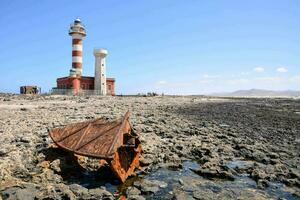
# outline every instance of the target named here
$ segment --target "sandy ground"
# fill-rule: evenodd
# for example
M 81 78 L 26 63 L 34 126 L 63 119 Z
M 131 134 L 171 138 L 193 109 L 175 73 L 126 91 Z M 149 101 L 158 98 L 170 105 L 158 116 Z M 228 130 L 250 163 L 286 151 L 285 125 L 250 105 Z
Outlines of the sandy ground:
M 122 192 L 129 199 L 256 199 L 274 199 L 279 198 L 296 199 L 300 198 L 300 99 L 265 99 L 190 97 L 79 97 L 63 96 L 25 96 L 1 94 L 0 102 L 0 191 L 2 199 L 117 199 Z M 87 159 L 79 163 L 88 170 L 75 179 L 71 172 L 76 173 L 76 164 L 68 161 L 69 154 L 52 146 L 52 142 L 48 134 L 48 129 L 62 126 L 72 122 L 77 122 L 100 117 L 111 119 L 122 116 L 127 110 L 131 111 L 131 122 L 134 129 L 141 130 L 141 139 L 143 147 L 143 155 L 141 159 L 142 168 L 136 172 L 135 177 L 129 179 L 124 185 L 111 178 L 107 180 L 110 172 L 97 170 L 97 162 L 91 159 Z M 247 180 L 243 187 L 237 187 L 241 180 Z M 95 180 L 94 176 L 98 173 L 104 175 Z M 187 163 L 192 163 L 190 167 L 186 167 Z

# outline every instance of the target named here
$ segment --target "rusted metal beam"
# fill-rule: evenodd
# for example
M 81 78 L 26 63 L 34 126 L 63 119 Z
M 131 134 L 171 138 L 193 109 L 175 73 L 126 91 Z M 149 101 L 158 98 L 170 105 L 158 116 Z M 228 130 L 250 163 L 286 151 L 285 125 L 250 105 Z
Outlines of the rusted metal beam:
M 85 143 L 80 145 L 78 149 L 75 150 L 77 150 L 85 146 L 86 145 L 87 145 L 95 140 L 101 136 L 101 134 L 103 134 L 110 131 L 111 130 L 119 126 L 119 124 L 116 124 L 116 125 L 107 130 L 106 130 L 102 132 L 99 133 L 102 133 L 97 135 L 89 141 Z
M 79 126 L 77 125 L 79 128 L 72 132 L 66 135 L 65 133 L 67 132 L 67 127 L 63 129 L 62 133 L 61 134 L 62 137 L 56 142 L 60 142 L 69 137 L 75 134 L 79 131 L 87 127 L 87 126 L 91 123 L 85 123 L 87 124 L 83 126 Z M 70 127 L 73 126 L 71 125 L 76 126 L 76 124 L 72 124 L 68 126 Z M 98 119 L 94 120 L 91 122 L 92 123 L 95 121 L 100 120 Z
M 112 144 L 108 150 L 106 154 L 107 155 L 111 155 L 112 153 L 112 151 L 114 147 L 120 136 L 119 136 L 122 130 L 125 125 L 126 122 L 129 117 L 130 113 L 128 110 L 122 120 L 122 123 L 118 130 L 117 134 L 112 143 Z
M 90 128 L 92 123 L 89 123 L 83 134 L 81 136 L 74 149 L 76 150 L 80 149 L 81 145 L 81 142 L 82 140 L 88 132 L 89 128 Z

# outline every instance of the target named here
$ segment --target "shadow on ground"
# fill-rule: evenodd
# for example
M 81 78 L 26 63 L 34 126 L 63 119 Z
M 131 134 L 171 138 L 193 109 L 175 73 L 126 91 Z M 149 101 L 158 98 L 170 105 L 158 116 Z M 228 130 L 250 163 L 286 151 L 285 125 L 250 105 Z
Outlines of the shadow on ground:
M 62 177 L 64 182 L 69 185 L 72 184 L 78 184 L 86 188 L 90 189 L 94 188 L 98 188 L 102 186 L 106 186 L 111 185 L 111 187 L 115 187 L 120 184 L 119 180 L 113 175 L 113 173 L 108 165 L 106 165 L 100 168 L 93 169 L 93 170 L 89 169 L 84 166 L 80 165 L 76 156 L 71 153 L 64 150 L 60 148 L 55 148 L 51 147 L 44 150 L 45 160 L 50 162 L 50 167 L 54 172 Z M 94 160 L 90 162 L 98 163 L 98 160 Z M 91 160 L 87 160 L 88 163 Z

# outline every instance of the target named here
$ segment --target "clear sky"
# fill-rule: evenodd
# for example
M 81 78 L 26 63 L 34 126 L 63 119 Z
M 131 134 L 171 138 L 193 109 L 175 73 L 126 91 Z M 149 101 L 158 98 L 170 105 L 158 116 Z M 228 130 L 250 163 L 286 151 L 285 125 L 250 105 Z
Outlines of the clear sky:
M 98 47 L 108 48 L 109 53 L 107 60 L 107 76 L 116 78 L 116 94 L 133 94 L 153 91 L 168 94 L 198 94 L 256 88 L 278 90 L 300 90 L 300 0 L 251 0 L 247 1 L 235 0 L 119 0 L 106 1 L 102 0 L 73 1 L 59 0 L 0 0 L 0 68 L 1 72 L 0 85 L 0 92 L 19 92 L 19 85 L 39 85 L 45 93 L 56 85 L 56 78 L 68 75 L 71 64 L 71 38 L 68 34 L 69 25 L 78 15 L 86 27 L 87 35 L 83 43 L 83 75 L 94 76 L 94 63 L 93 48 Z

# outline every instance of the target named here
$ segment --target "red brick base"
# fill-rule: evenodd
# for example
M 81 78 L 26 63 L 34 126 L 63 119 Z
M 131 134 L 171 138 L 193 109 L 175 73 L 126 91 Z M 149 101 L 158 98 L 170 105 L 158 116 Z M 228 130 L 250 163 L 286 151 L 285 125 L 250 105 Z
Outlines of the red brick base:
M 78 79 L 79 82 L 76 82 L 76 87 L 80 85 L 80 89 L 85 90 L 94 90 L 94 77 L 91 77 L 83 76 L 79 78 Z M 74 82 L 73 83 L 74 78 L 68 77 L 57 78 L 57 89 L 76 89 L 72 87 Z M 111 78 L 107 78 L 106 80 L 107 88 L 107 95 L 111 95 L 114 96 L 115 94 L 115 79 Z

